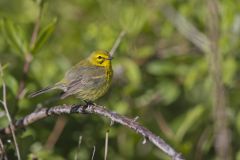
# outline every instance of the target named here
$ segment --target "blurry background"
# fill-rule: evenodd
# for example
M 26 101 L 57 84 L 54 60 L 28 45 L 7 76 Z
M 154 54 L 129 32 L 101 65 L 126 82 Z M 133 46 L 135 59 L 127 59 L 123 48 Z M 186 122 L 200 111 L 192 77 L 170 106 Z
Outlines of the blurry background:
M 61 0 L 55 1 L 27 0 L 23 1 L 15 0 L 0 0 L 0 13 L 1 21 L 0 44 L 0 63 L 7 66 L 4 70 L 4 79 L 7 85 L 7 103 L 13 119 L 18 119 L 32 112 L 40 105 L 52 107 L 57 104 L 66 104 L 80 103 L 80 101 L 73 98 L 59 101 L 50 101 L 58 92 L 53 92 L 31 99 L 26 98 L 28 93 L 55 83 L 63 77 L 65 71 L 73 65 L 87 56 L 94 50 L 99 49 L 110 50 L 119 33 L 123 30 L 127 32 L 115 54 L 113 62 L 114 74 L 112 85 L 107 94 L 96 102 L 116 112 L 131 118 L 139 116 L 138 121 L 163 139 L 188 159 L 207 159 L 224 158 L 240 160 L 240 108 L 239 62 L 240 34 L 240 2 L 236 0 L 228 1 L 215 1 L 211 2 L 195 0 L 172 0 L 165 3 L 159 0 L 112 1 L 108 0 Z M 96 146 L 95 159 L 104 159 L 104 150 L 105 134 L 109 129 L 109 140 L 108 159 L 120 160 L 129 159 L 149 160 L 171 159 L 150 143 L 142 144 L 143 138 L 122 126 L 115 123 L 111 128 L 109 119 L 93 115 L 68 115 L 60 118 L 51 117 L 33 124 L 25 129 L 17 132 L 17 138 L 22 159 L 37 157 L 41 159 L 74 159 L 78 153 L 79 159 L 91 159 L 93 147 Z M 42 42 L 36 50 L 29 45 L 36 22 L 39 23 Z M 9 159 L 17 159 L 12 155 L 15 151 L 13 143 L 6 138 L 2 138 Z M 33 55 L 29 68 L 24 77 L 23 70 L 24 64 L 28 56 Z M 4 115 L 0 117 L 0 128 L 4 127 L 9 123 Z M 201 37 L 190 30 L 188 23 L 192 23 L 194 28 L 202 32 Z M 78 150 L 79 136 L 82 136 L 82 142 Z M 24 80 L 24 87 L 20 90 L 20 82 Z M 226 152 L 221 154 L 221 149 Z M 5 111 L 1 107 L 1 112 Z

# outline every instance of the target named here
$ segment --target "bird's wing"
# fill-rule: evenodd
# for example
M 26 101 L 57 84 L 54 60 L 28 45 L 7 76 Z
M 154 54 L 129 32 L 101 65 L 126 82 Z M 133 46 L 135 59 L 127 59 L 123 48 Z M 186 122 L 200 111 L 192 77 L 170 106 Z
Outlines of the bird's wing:
M 66 73 L 65 77 L 67 89 L 66 90 L 64 94 L 63 92 L 62 98 L 64 98 L 70 95 L 73 95 L 78 93 L 79 92 L 83 92 L 87 90 L 91 90 L 92 89 L 97 88 L 105 83 L 105 77 L 103 76 L 106 76 L 105 70 L 103 67 L 99 67 L 87 64 L 78 64 L 72 68 Z

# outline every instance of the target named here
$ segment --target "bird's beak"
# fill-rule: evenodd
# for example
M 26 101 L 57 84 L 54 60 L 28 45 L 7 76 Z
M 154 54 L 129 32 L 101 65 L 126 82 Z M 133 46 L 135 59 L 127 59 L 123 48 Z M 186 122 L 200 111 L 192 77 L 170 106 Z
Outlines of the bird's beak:
M 114 58 L 110 56 L 110 57 L 106 59 L 108 60 L 112 60 Z

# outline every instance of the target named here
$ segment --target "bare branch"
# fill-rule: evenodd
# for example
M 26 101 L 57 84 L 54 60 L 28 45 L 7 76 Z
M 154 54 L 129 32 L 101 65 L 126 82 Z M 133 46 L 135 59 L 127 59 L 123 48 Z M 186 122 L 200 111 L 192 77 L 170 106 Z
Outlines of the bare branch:
M 125 117 L 109 110 L 102 106 L 96 105 L 88 105 L 88 107 L 87 107 L 83 105 L 60 105 L 55 107 L 47 108 L 43 108 L 28 115 L 19 120 L 14 123 L 15 129 L 25 127 L 35 122 L 50 116 L 77 113 L 84 114 L 88 113 L 89 114 L 93 114 L 106 117 L 110 119 L 111 121 L 116 122 L 125 126 L 133 130 L 138 134 L 142 136 L 146 139 L 148 140 L 168 155 L 174 160 L 183 160 L 184 158 L 162 139 L 154 134 L 146 128 L 136 122 L 132 119 Z M 9 127 L 1 129 L 0 130 L 0 135 L 5 135 L 10 133 L 10 131 Z
M 208 24 L 210 44 L 211 53 L 209 57 L 210 64 L 209 68 L 213 83 L 213 104 L 214 132 L 214 136 L 215 140 L 214 145 L 217 159 L 222 160 L 228 160 L 232 159 L 231 146 L 231 131 L 229 127 L 229 118 L 227 114 L 228 96 L 225 90 L 222 77 L 223 77 L 222 73 L 223 73 L 221 65 L 222 61 L 221 49 L 219 45 L 220 37 L 220 17 L 219 4 L 218 0 L 212 0 L 207 2 L 206 0 L 209 13 L 208 16 Z
M 44 148 L 49 150 L 53 149 L 53 148 L 57 142 L 57 141 L 61 135 L 67 122 L 67 119 L 65 117 L 61 116 L 57 118 L 56 122 L 52 131 L 48 137 L 48 138 L 44 147 Z
M 96 149 L 95 145 L 93 148 L 93 150 L 91 160 L 94 160 L 95 153 Z
M 38 16 L 36 19 L 34 27 L 31 38 L 30 44 L 30 48 L 32 48 L 34 46 L 39 32 L 40 26 L 41 17 L 42 17 L 43 6 L 41 7 L 40 5 Z
M 18 92 L 16 98 L 19 99 L 24 96 L 25 91 L 24 93 L 25 85 L 25 80 L 29 71 L 30 65 L 32 61 L 33 57 L 32 58 L 32 54 L 30 50 L 29 51 L 28 50 L 26 54 L 25 52 L 24 62 L 23 71 L 23 76 L 21 80 L 20 80 Z M 35 44 L 38 34 L 39 34 L 40 24 L 41 19 L 42 15 L 43 6 L 40 6 L 39 13 L 38 12 L 38 17 L 36 19 L 33 31 L 31 37 L 30 43 L 29 45 L 31 49 Z
M 205 53 L 209 53 L 210 51 L 210 42 L 206 35 L 205 35 L 202 33 L 193 25 L 184 17 L 178 13 L 175 9 L 170 6 L 165 6 L 161 8 L 161 10 L 168 19 L 179 31 L 182 34 L 190 41 L 194 44 Z
M 7 118 L 9 122 L 9 130 L 12 135 L 14 143 L 15 146 L 18 159 L 19 160 L 21 160 L 20 153 L 16 137 L 14 130 L 14 126 L 12 122 L 12 120 L 10 114 L 8 110 L 6 98 L 6 85 L 3 79 L 3 75 L 2 66 L 0 63 L 0 76 L 2 81 L 3 93 L 3 100 L 1 102 L 3 106 L 6 113 Z
M 113 56 L 121 41 L 124 36 L 125 36 L 126 32 L 126 31 L 123 30 L 123 32 L 122 30 L 115 42 L 109 54 L 112 56 Z
M 105 140 L 105 149 L 104 156 L 104 160 L 107 160 L 108 146 L 108 138 L 109 130 L 107 130 Z
M 6 155 L 4 146 L 2 141 L 0 138 L 0 159 L 3 160 L 7 160 L 8 159 Z
M 75 160 L 79 160 L 80 159 L 79 156 L 79 152 L 82 141 L 82 136 L 79 136 L 79 139 L 77 151 L 75 156 Z

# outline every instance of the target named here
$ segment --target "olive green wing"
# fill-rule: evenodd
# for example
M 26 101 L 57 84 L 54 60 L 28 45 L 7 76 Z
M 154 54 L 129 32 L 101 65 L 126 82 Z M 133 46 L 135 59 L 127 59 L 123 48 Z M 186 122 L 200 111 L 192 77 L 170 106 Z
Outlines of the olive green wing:
M 106 82 L 105 77 L 106 75 L 105 70 L 103 67 L 99 67 L 87 64 L 80 64 L 82 63 L 78 64 L 72 68 L 66 73 L 65 78 L 64 77 L 66 87 L 67 87 L 65 91 L 61 96 L 61 98 L 64 98 L 71 95 L 78 94 L 88 94 L 86 93 L 90 90 L 96 89 L 102 86 Z

